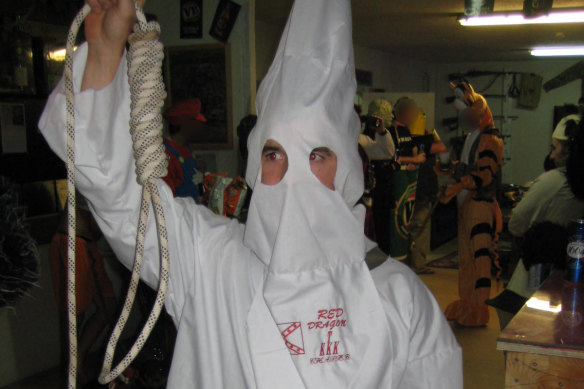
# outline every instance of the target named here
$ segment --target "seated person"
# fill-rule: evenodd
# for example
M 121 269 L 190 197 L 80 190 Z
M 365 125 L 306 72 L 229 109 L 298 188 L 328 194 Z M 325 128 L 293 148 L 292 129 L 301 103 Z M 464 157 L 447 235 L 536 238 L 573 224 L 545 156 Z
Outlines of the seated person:
M 556 167 L 540 175 L 523 198 L 514 209 L 508 227 L 510 232 L 517 237 L 523 236 L 530 226 L 538 222 L 549 221 L 566 227 L 570 221 L 584 213 L 584 199 L 576 194 L 568 182 L 569 171 L 566 165 L 569 157 L 580 160 L 584 159 L 584 156 L 570 154 L 575 150 L 576 135 L 579 130 L 580 117 L 576 115 L 570 115 L 560 120 L 553 133 L 551 143 L 552 152 L 550 156 Z
M 552 271 L 565 268 L 566 258 L 566 247 L 568 243 L 568 232 L 566 228 L 552 222 L 546 221 L 532 225 L 525 234 L 521 244 L 521 258 L 505 290 L 494 298 L 486 301 L 487 304 L 496 308 L 501 329 L 503 329 Z
M 529 249 L 538 241 L 542 252 L 554 251 L 553 247 L 559 243 L 562 251 L 561 259 L 554 261 L 557 268 L 561 268 L 561 263 L 565 258 L 565 229 L 572 220 L 584 216 L 584 123 L 578 115 L 570 115 L 560 120 L 552 136 L 552 149 L 550 156 L 557 168 L 545 172 L 538 177 L 524 197 L 514 209 L 508 227 L 510 232 L 517 237 L 525 237 L 527 241 L 522 244 L 524 258 L 519 261 L 505 292 L 511 292 L 525 299 L 529 298 L 538 288 L 543 280 L 539 274 L 531 274 L 531 279 L 528 271 L 532 263 L 542 263 L 542 255 L 536 255 L 536 251 Z M 533 238 L 533 234 L 545 228 L 548 232 L 540 233 L 538 238 Z M 516 303 L 512 312 L 514 314 L 521 308 Z M 547 262 L 552 262 L 554 255 L 548 255 Z M 492 303 L 496 308 L 503 308 L 496 303 Z M 494 300 L 501 301 L 501 295 Z

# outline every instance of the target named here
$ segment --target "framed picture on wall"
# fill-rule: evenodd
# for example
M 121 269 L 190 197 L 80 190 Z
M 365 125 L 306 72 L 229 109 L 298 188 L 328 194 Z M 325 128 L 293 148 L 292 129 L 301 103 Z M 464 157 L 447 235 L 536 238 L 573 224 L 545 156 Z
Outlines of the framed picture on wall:
M 196 135 L 190 145 L 194 150 L 212 150 L 231 149 L 233 145 L 231 83 L 231 70 L 229 45 L 215 44 L 167 47 L 165 51 L 165 74 L 168 97 L 168 106 L 181 101 L 193 98 L 199 98 L 202 103 L 202 113 L 207 120 L 206 124 Z

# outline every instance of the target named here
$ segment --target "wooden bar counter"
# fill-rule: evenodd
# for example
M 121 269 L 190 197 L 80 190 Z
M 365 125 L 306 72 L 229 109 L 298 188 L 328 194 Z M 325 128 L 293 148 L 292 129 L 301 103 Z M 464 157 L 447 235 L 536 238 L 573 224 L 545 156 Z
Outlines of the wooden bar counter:
M 538 389 L 556 388 L 569 389 L 575 388 L 584 389 L 584 286 L 563 282 L 563 272 L 557 270 L 526 303 L 518 313 L 502 331 L 497 341 L 497 349 L 506 351 L 506 369 L 505 388 Z

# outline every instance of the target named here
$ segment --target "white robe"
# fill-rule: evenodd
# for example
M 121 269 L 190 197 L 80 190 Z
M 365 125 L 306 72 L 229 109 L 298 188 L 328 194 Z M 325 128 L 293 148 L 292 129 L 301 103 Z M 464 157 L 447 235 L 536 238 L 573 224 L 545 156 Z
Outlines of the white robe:
M 303 388 L 280 334 L 257 318 L 270 314 L 261 297 L 266 267 L 242 242 L 244 227 L 236 222 L 216 215 L 189 199 L 175 198 L 163 182 L 159 182 L 169 237 L 170 263 L 170 281 L 165 306 L 174 321 L 178 332 L 168 384 L 168 388 Z M 76 94 L 76 147 L 77 187 L 87 199 L 99 225 L 119 259 L 128 267 L 132 265 L 140 200 L 141 188 L 136 182 L 129 130 L 129 92 L 124 58 L 112 83 L 101 90 L 79 91 L 87 54 L 87 45 L 82 45 L 77 51 L 74 66 L 74 82 Z M 402 264 L 390 259 L 371 272 L 385 312 L 391 340 L 392 367 L 380 368 L 369 382 L 391 381 L 391 388 L 462 388 L 462 362 L 461 351 L 435 299 L 418 277 Z M 62 159 L 65 155 L 65 101 L 64 86 L 62 81 L 50 97 L 39 124 L 40 129 L 51 147 Z M 156 230 L 151 221 L 147 232 L 142 279 L 151 286 L 156 287 L 159 263 Z M 367 381 L 354 385 L 360 388 L 375 388 Z M 270 358 L 262 358 L 262 352 L 270 350 Z M 251 360 L 263 360 L 259 366 Z

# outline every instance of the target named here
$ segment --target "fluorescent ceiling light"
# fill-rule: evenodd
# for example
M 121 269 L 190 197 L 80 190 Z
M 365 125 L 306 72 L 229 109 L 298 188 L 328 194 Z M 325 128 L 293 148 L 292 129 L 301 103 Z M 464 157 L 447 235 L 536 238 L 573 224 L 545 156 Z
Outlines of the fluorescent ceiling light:
M 584 46 L 577 46 L 555 47 L 534 47 L 531 51 L 531 55 L 538 57 L 563 57 L 561 56 L 570 57 L 575 57 L 584 56 Z
M 495 13 L 483 15 L 466 17 L 460 17 L 458 22 L 462 25 L 471 27 L 478 26 L 518 25 L 529 24 L 543 24 L 566 23 L 584 23 L 584 9 L 572 9 L 574 10 L 556 11 L 552 11 L 548 14 L 536 17 L 529 18 L 525 17 L 523 13 L 519 12 L 503 13 Z

